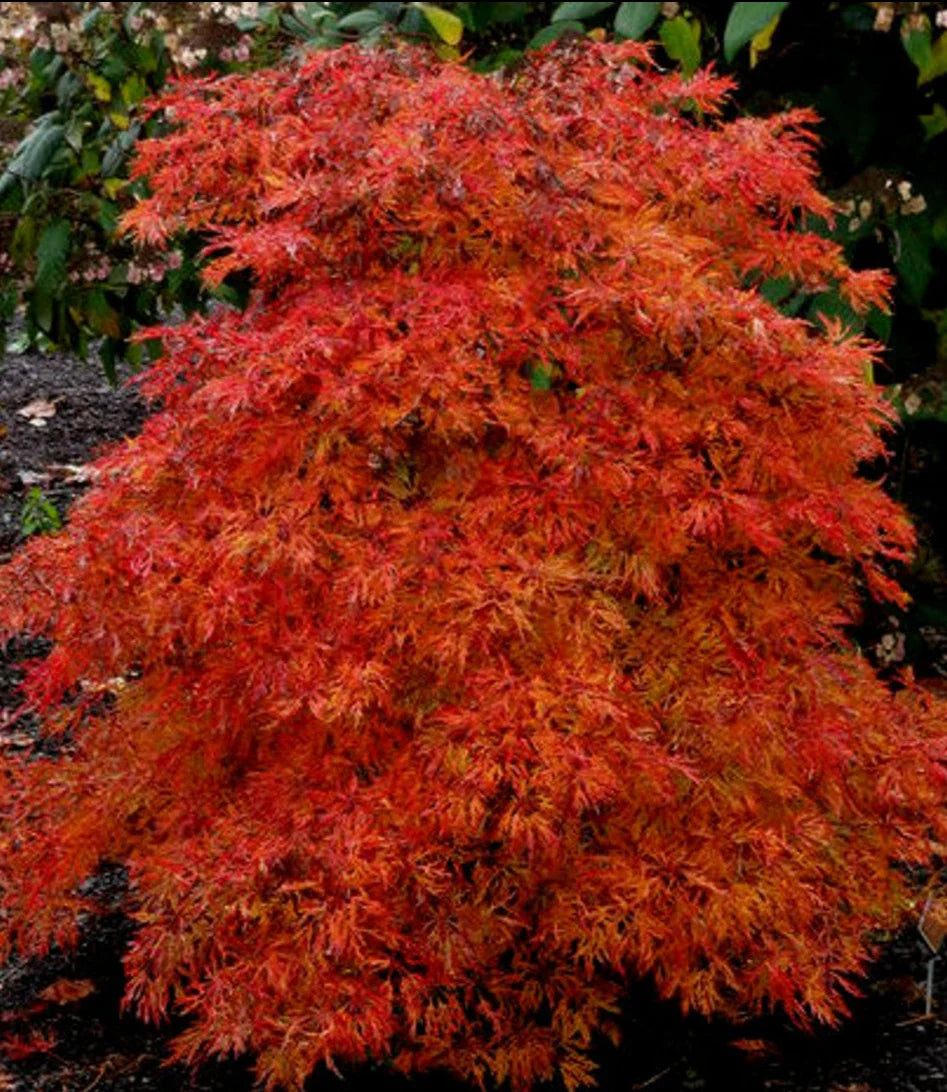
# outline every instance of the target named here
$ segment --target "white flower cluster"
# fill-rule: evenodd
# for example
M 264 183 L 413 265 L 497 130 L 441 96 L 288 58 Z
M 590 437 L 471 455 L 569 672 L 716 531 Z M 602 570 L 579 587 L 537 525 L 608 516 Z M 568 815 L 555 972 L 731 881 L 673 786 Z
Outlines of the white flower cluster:
M 156 31 L 162 34 L 174 67 L 178 70 L 191 71 L 217 59 L 226 63 L 246 63 L 251 60 L 256 39 L 264 24 L 251 26 L 273 9 L 290 11 L 302 9 L 305 5 L 297 3 L 260 3 L 255 1 L 240 3 L 153 3 L 138 9 L 134 15 L 127 17 L 130 4 L 117 2 L 31 3 L 0 3 L 0 69 L 5 73 L 15 71 L 34 47 L 51 49 L 60 54 L 84 55 L 88 50 L 90 36 L 97 32 L 82 30 L 83 19 L 94 9 L 109 16 L 114 20 L 127 19 L 125 26 L 132 34 L 145 36 Z M 13 77 L 5 75 L 0 90 L 12 84 Z

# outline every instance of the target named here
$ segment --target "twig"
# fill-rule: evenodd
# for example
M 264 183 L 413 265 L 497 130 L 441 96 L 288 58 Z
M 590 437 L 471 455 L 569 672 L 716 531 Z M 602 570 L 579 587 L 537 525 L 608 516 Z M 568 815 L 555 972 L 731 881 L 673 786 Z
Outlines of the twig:
M 673 1070 L 673 1065 L 668 1067 L 649 1078 L 644 1082 L 635 1084 L 631 1086 L 633 1092 L 638 1092 L 651 1086 L 656 1083 Z

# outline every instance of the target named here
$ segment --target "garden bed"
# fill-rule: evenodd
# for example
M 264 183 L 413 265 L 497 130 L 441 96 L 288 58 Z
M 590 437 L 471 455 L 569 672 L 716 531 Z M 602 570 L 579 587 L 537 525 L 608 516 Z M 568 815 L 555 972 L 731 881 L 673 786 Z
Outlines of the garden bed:
M 849 1021 L 840 1029 L 806 1036 L 777 1016 L 741 1029 L 680 1017 L 674 1005 L 658 1004 L 643 985 L 629 1001 L 622 1047 L 599 1050 L 602 1089 L 718 1092 L 778 1090 L 785 1092 L 924 1092 L 947 1086 L 947 1026 L 936 1019 L 922 1020 L 925 953 L 912 928 L 885 945 Z M 208 1067 L 197 1074 L 163 1064 L 174 1028 L 153 1029 L 120 1012 L 122 985 L 121 954 L 133 928 L 121 909 L 127 883 L 122 869 L 106 869 L 93 883 L 104 913 L 86 923 L 80 949 L 70 957 L 56 953 L 33 963 L 12 962 L 0 970 L 0 1092 L 83 1092 L 142 1089 L 182 1092 L 238 1092 L 253 1086 L 249 1067 L 238 1061 Z M 7 558 L 23 538 L 23 506 L 34 488 L 67 519 L 68 503 L 86 486 L 83 468 L 96 449 L 139 428 L 146 411 L 132 388 L 110 389 L 97 366 L 63 357 L 25 354 L 7 358 L 0 368 L 0 557 Z M 0 747 L 27 747 L 37 726 L 27 721 L 8 726 L 9 710 L 16 704 L 17 661 L 43 652 L 36 641 L 12 642 L 0 657 Z M 459 1086 L 437 1075 L 409 1082 L 380 1066 L 349 1073 L 345 1088 L 433 1090 Z M 947 973 L 936 984 L 935 1013 L 947 1007 Z M 312 1085 L 330 1086 L 335 1078 L 324 1075 Z

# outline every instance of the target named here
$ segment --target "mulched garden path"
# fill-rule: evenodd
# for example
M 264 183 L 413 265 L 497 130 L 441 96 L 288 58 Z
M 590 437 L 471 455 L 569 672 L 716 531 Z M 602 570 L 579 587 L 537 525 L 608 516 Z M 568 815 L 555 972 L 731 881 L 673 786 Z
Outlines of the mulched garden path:
M 776 1016 L 741 1028 L 680 1016 L 674 1005 L 657 1003 L 644 984 L 629 996 L 622 1047 L 599 1049 L 600 1087 L 609 1092 L 892 1092 L 936 1092 L 947 1088 L 947 1023 L 922 1019 L 926 953 L 913 928 L 885 945 L 850 1019 L 841 1029 L 804 1035 Z M 174 1028 L 147 1028 L 119 1009 L 122 990 L 121 954 L 132 929 L 121 908 L 126 886 L 122 869 L 112 867 L 93 881 L 104 912 L 86 923 L 78 952 L 0 967 L 0 1092 L 249 1092 L 253 1085 L 250 1068 L 240 1060 L 209 1066 L 195 1074 L 163 1064 Z M 0 361 L 0 561 L 7 559 L 22 539 L 22 513 L 30 491 L 38 487 L 62 514 L 84 485 L 81 468 L 96 449 L 139 428 L 146 412 L 132 389 L 111 390 L 97 366 L 61 356 L 21 354 Z M 371 1089 L 375 1092 L 458 1092 L 461 1087 L 441 1074 L 408 1081 L 382 1067 L 351 1071 L 343 1085 L 326 1073 L 310 1081 L 312 1088 Z M 35 727 L 25 723 L 5 732 L 4 713 L 16 704 L 17 661 L 43 652 L 37 641 L 18 641 L 0 651 L 0 746 L 19 746 Z M 947 1012 L 947 967 L 936 984 L 935 1011 Z

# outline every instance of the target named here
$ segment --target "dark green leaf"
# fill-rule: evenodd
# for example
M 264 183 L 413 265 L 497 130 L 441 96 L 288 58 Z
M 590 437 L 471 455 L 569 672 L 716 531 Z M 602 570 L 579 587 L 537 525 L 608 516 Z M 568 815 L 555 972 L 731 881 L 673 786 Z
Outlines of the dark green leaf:
M 144 80 L 139 74 L 135 73 L 123 82 L 121 86 L 121 91 L 124 102 L 129 106 L 135 106 L 146 98 L 149 92 L 148 86 Z
M 615 32 L 625 38 L 637 40 L 652 26 L 660 12 L 661 2 L 626 2 L 621 4 L 615 17 L 614 28 Z
M 48 333 L 52 331 L 54 300 L 50 294 L 37 287 L 32 291 L 29 302 L 30 317 L 38 329 Z
M 552 385 L 552 375 L 551 370 L 541 365 L 536 365 L 533 369 L 530 375 L 530 379 L 531 385 L 534 390 L 547 391 L 551 389 Z
M 555 23 L 540 30 L 528 43 L 527 49 L 534 50 L 539 49 L 555 41 L 567 33 L 584 33 L 585 29 L 582 23 L 573 21 Z
M 106 150 L 102 160 L 101 168 L 103 175 L 108 176 L 118 175 L 126 157 L 133 146 L 140 130 L 139 124 L 135 123 L 126 130 L 119 133 Z
M 734 4 L 730 12 L 724 32 L 724 55 L 727 61 L 731 62 L 738 52 L 751 41 L 753 37 L 788 6 L 788 0 L 782 2 L 739 2 Z
M 369 9 L 363 9 L 349 14 L 341 18 L 336 24 L 336 30 L 354 32 L 358 34 L 362 34 L 386 24 L 386 19 L 380 12 Z
M 61 293 L 66 281 L 66 260 L 69 253 L 71 238 L 71 229 L 68 221 L 61 219 L 47 225 L 39 240 L 36 251 L 36 267 L 35 282 L 37 290 L 54 295 Z
M 78 155 L 82 152 L 83 135 L 89 123 L 78 116 L 74 115 L 69 121 L 65 129 L 64 135 L 64 139 L 74 153 Z
M 899 284 L 910 301 L 919 305 L 923 300 L 933 273 L 933 267 L 930 254 L 932 241 L 930 223 L 927 216 L 916 216 L 900 219 L 896 231 L 898 242 L 898 250 L 896 265 L 899 276 Z
M 17 293 L 15 287 L 9 284 L 4 286 L 0 290 L 0 320 L 6 321 L 12 319 L 15 315 L 17 303 Z
M 811 321 L 818 322 L 824 326 L 823 319 L 838 319 L 846 329 L 853 333 L 861 333 L 865 325 L 865 318 L 858 314 L 840 295 L 835 288 L 812 297 L 807 314 Z
M 886 344 L 890 337 L 892 326 L 892 316 L 890 312 L 886 312 L 875 306 L 874 305 L 868 313 L 867 322 L 867 327 L 871 334 L 881 342 Z
M 109 383 L 114 388 L 117 384 L 117 361 L 121 353 L 123 343 L 119 339 L 106 338 L 100 347 L 99 354 L 105 375 Z
M 494 24 L 508 24 L 522 21 L 527 15 L 527 4 L 522 2 L 502 2 L 492 3 L 474 2 L 458 5 L 458 12 L 463 19 L 462 9 L 468 9 L 470 22 L 470 29 L 477 31 L 482 31 Z
M 74 73 L 67 71 L 57 81 L 56 91 L 57 105 L 60 110 L 66 111 L 74 106 L 74 101 L 82 89 L 82 82 Z
M 588 19 L 613 6 L 611 2 L 565 2 L 558 5 L 552 14 L 552 22 L 575 21 Z
M 113 338 L 117 338 L 120 334 L 119 314 L 109 303 L 106 294 L 102 289 L 97 288 L 89 291 L 84 301 L 84 308 L 85 316 L 91 329 L 98 335 Z
M 770 303 L 777 306 L 781 303 L 792 293 L 794 285 L 792 279 L 786 275 L 782 277 L 769 279 L 762 282 L 759 287 L 760 294 Z
M 57 122 L 42 120 L 21 142 L 0 179 L 0 194 L 6 190 L 18 180 L 28 182 L 38 180 L 64 139 L 65 127 Z
M 99 205 L 96 218 L 99 224 L 107 235 L 113 235 L 117 229 L 120 211 L 119 206 L 113 202 L 103 199 Z

